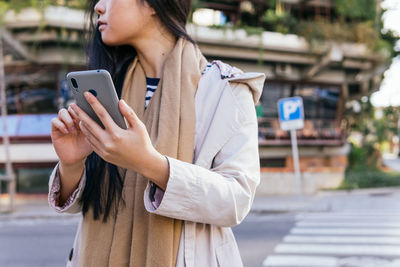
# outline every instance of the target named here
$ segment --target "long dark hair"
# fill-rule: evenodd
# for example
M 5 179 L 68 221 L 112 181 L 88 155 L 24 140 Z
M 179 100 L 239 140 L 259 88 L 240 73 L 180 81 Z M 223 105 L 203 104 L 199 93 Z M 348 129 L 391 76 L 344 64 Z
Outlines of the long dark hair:
M 117 166 L 103 160 L 100 156 L 94 152 L 88 156 L 85 163 L 86 171 L 86 181 L 81 200 L 83 216 L 87 213 L 88 209 L 92 206 L 94 219 L 98 220 L 102 214 L 104 223 L 112 210 L 116 216 L 119 203 L 122 199 L 123 179 Z M 94 8 L 98 0 L 89 0 L 87 6 L 86 15 L 90 20 L 89 29 L 86 29 L 85 33 L 88 69 L 105 69 L 109 71 L 113 79 L 119 97 L 121 97 L 122 86 L 126 70 L 129 64 L 137 54 L 136 50 L 131 46 L 124 45 L 120 46 L 108 46 L 104 44 L 94 18 L 95 13 Z M 146 1 L 155 11 L 161 23 L 173 34 L 178 38 L 183 38 L 193 43 L 196 43 L 187 33 L 185 27 L 191 8 L 191 0 L 137 0 L 142 2 Z

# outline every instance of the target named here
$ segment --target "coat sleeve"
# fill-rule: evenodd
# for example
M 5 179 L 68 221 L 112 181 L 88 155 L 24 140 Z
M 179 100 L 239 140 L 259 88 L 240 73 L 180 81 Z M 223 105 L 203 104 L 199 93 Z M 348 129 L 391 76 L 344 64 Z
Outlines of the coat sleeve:
M 86 172 L 85 168 L 79 184 L 77 188 L 68 198 L 65 203 L 61 207 L 59 204 L 60 190 L 61 184 L 60 186 L 59 166 L 59 162 L 55 167 L 50 177 L 49 182 L 49 187 L 48 202 L 51 208 L 53 208 L 56 212 L 61 213 L 77 213 L 81 212 L 82 208 L 79 202 L 83 191 L 86 179 Z
M 149 212 L 164 216 L 201 223 L 212 224 L 217 226 L 228 227 L 236 225 L 242 221 L 249 211 L 254 198 L 256 188 L 260 179 L 260 170 L 257 133 L 258 128 L 256 119 L 252 119 L 243 125 L 239 131 L 226 143 L 214 158 L 213 167 L 209 169 L 168 157 L 170 172 L 169 180 L 164 195 L 158 208 L 154 207 L 149 199 L 149 185 L 146 189 L 144 196 L 145 207 Z

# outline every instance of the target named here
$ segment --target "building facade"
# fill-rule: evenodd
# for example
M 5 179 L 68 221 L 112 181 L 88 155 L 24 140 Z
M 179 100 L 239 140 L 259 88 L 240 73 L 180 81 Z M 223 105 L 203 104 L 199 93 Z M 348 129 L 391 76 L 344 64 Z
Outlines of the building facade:
M 367 96 L 378 89 L 384 72 L 387 67 L 385 54 L 372 52 L 366 44 L 360 43 L 326 41 L 311 45 L 304 37 L 291 33 L 282 33 L 264 30 L 254 33 L 236 27 L 211 27 L 189 24 L 187 28 L 192 37 L 196 40 L 208 60 L 222 60 L 245 71 L 263 72 L 267 76 L 261 100 L 257 108 L 259 124 L 260 161 L 262 173 L 258 194 L 263 195 L 296 193 L 290 138 L 288 132 L 282 131 L 279 126 L 277 106 L 277 100 L 284 97 L 301 96 L 304 102 L 305 120 L 304 129 L 297 131 L 304 193 L 313 193 L 323 188 L 332 188 L 338 186 L 344 177 L 349 149 L 346 139 L 346 104 L 352 100 Z M 12 146 L 11 153 L 18 173 L 20 169 L 37 167 L 50 168 L 58 161 L 50 142 L 49 127 L 46 132 L 27 134 L 23 132 L 24 127 L 19 127 L 27 117 L 36 114 L 32 120 L 46 117 L 47 122 L 69 98 L 64 79 L 67 72 L 86 68 L 82 44 L 84 17 L 83 12 L 62 7 L 48 7 L 41 16 L 36 10 L 24 10 L 17 14 L 10 12 L 6 18 L 6 32 L 1 36 L 6 48 L 5 60 L 6 83 L 9 105 L 9 111 L 14 119 L 15 130 L 11 135 Z M 203 7 L 219 10 L 223 14 L 224 20 L 233 22 L 240 19 L 247 7 L 245 1 L 222 1 L 200 2 Z M 307 1 L 307 5 L 303 6 L 303 1 L 282 1 L 292 12 L 305 15 L 333 16 L 332 6 L 328 5 L 326 1 Z M 44 150 L 40 153 L 28 153 L 32 157 L 23 157 L 17 153 L 17 146 L 38 145 Z M 29 102 L 35 93 L 40 96 L 37 101 Z

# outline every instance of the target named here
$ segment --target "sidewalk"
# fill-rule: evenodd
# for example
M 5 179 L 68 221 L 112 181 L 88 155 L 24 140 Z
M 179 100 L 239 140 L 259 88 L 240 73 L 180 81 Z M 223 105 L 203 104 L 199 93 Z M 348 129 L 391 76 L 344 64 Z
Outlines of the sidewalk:
M 362 189 L 347 191 L 342 190 L 328 191 L 322 191 L 315 195 L 299 197 L 297 196 L 282 196 L 256 197 L 250 212 L 254 214 L 265 214 L 297 212 L 330 212 L 351 211 L 353 208 L 358 210 L 363 209 L 367 213 L 369 208 L 380 207 L 384 210 L 387 207 L 400 213 L 400 187 L 392 187 L 388 188 Z M 47 195 L 31 195 L 17 194 L 15 211 L 11 213 L 7 213 L 3 212 L 8 202 L 7 196 L 3 195 L 0 196 L 0 221 L 20 220 L 29 219 L 59 219 L 76 218 L 80 216 L 79 214 L 61 214 L 57 213 L 50 208 L 47 203 Z
M 300 212 L 313 211 L 325 211 L 329 208 L 324 204 L 319 203 L 320 198 L 317 194 L 313 196 L 304 196 L 300 197 L 296 196 L 281 196 L 259 197 L 255 198 L 251 209 L 251 213 L 259 214 L 276 213 Z
M 6 212 L 6 208 L 8 210 L 9 200 L 7 195 L 3 194 L 4 195 L 0 195 L 0 222 L 5 221 L 15 220 L 34 219 L 46 219 L 57 218 L 62 219 L 78 217 L 81 215 L 71 214 L 60 214 L 56 212 L 48 206 L 47 198 L 47 194 L 17 194 L 15 198 L 15 210 L 12 212 Z

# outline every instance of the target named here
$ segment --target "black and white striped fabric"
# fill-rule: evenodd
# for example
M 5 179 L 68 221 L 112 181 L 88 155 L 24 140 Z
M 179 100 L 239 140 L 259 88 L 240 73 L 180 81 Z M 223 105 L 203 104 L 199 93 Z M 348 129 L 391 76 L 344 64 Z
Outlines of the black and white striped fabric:
M 157 88 L 158 84 L 160 80 L 160 78 L 152 78 L 146 77 L 147 91 L 146 90 L 145 105 L 145 109 L 146 109 L 153 95 Z

